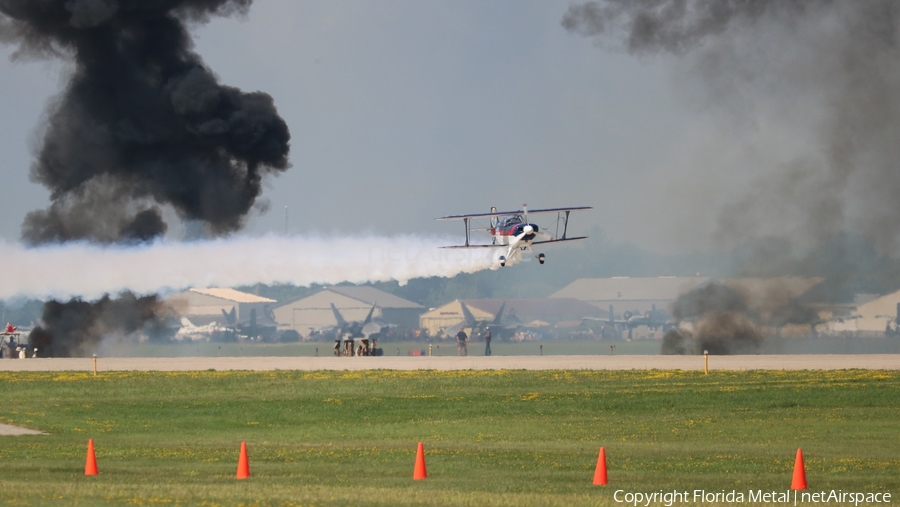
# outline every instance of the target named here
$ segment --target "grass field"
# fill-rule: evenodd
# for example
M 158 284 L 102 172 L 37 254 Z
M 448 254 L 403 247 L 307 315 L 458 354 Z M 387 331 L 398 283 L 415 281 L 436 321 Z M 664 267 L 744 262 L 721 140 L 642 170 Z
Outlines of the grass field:
M 797 372 L 753 372 L 587 371 L 376 371 L 356 372 L 274 372 L 104 373 L 96 377 L 80 373 L 0 373 L 5 396 L 0 408 L 0 421 L 42 430 L 48 435 L 0 438 L 0 504 L 13 505 L 463 505 L 543 506 L 614 505 L 613 491 L 703 490 L 784 490 L 789 487 L 796 448 L 803 447 L 811 489 L 900 492 L 900 372 L 866 371 Z M 611 484 L 605 488 L 590 485 L 600 445 L 606 447 Z M 241 440 L 248 444 L 252 477 L 242 482 L 234 479 Z M 411 480 L 417 441 L 424 441 L 429 479 Z M 100 476 L 83 476 L 87 439 L 94 438 Z

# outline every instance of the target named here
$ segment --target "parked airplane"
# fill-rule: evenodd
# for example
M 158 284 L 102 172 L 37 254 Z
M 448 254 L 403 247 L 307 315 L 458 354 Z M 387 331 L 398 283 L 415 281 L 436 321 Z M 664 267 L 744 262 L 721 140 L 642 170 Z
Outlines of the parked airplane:
M 462 301 L 460 301 L 461 307 L 467 326 L 472 328 L 487 327 L 495 327 L 499 328 L 502 324 L 502 319 L 506 304 L 506 301 L 503 302 L 492 320 L 477 320 L 466 304 Z
M 377 302 L 373 304 L 366 317 L 363 321 L 347 321 L 333 303 L 331 303 L 331 308 L 338 325 L 319 330 L 322 335 L 331 335 L 338 334 L 341 336 L 349 335 L 354 338 L 362 337 L 367 338 L 382 333 L 387 328 L 392 327 L 388 323 L 374 316 L 374 311 L 377 305 Z
M 229 329 L 237 335 L 246 337 L 252 339 L 257 338 L 263 341 L 271 341 L 275 336 L 277 332 L 277 327 L 273 325 L 263 325 L 258 323 L 257 314 L 256 309 L 251 309 L 250 312 L 249 320 L 238 322 L 235 307 L 232 307 L 229 313 L 222 309 L 221 311 L 228 325 Z M 268 319 L 274 323 L 274 315 L 268 305 L 265 309 Z
M 504 301 L 492 319 L 477 319 L 466 304 L 461 300 L 459 301 L 464 318 L 464 321 L 456 325 L 450 327 L 444 330 L 447 336 L 453 337 L 458 333 L 460 329 L 469 328 L 473 338 L 477 336 L 483 336 L 486 330 L 490 329 L 493 337 L 498 340 L 512 336 L 521 323 L 514 317 L 507 317 L 504 313 L 506 305 L 506 301 Z
M 214 334 L 218 333 L 229 332 L 229 329 L 214 323 L 201 326 L 194 325 L 189 319 L 183 316 L 180 320 L 181 327 L 174 333 L 173 339 L 180 341 L 186 340 L 197 341 L 205 341 L 210 339 Z
M 670 319 L 668 314 L 665 310 L 657 309 L 655 303 L 651 309 L 642 314 L 638 311 L 624 311 L 621 319 L 615 319 L 613 305 L 609 305 L 609 317 L 606 319 L 600 319 L 587 317 L 583 320 L 602 322 L 609 325 L 613 329 L 620 333 L 624 330 L 628 330 L 628 338 L 632 338 L 633 330 L 640 326 L 645 326 L 653 330 L 662 329 L 664 332 L 678 324 Z
M 489 213 L 444 216 L 437 220 L 463 220 L 465 228 L 465 245 L 446 246 L 445 248 L 497 248 L 500 252 L 497 262 L 498 267 L 516 264 L 523 260 L 523 252 L 532 253 L 542 265 L 546 259 L 544 253 L 535 253 L 532 246 L 567 241 L 586 239 L 586 236 L 566 237 L 569 214 L 573 211 L 592 209 L 591 207 L 556 208 L 531 210 L 530 214 L 557 213 L 556 236 L 540 230 L 538 225 L 529 221 L 529 210 L 525 204 L 521 210 L 499 212 L 493 207 Z M 470 244 L 470 232 L 475 230 L 487 231 L 492 239 L 492 244 Z M 490 218 L 489 227 L 472 229 L 469 224 L 472 219 Z

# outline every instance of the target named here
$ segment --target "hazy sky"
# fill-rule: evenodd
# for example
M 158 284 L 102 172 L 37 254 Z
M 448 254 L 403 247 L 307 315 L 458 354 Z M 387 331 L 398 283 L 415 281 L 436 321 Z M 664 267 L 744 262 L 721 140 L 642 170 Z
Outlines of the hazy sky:
M 582 233 L 599 226 L 613 242 L 630 242 L 662 252 L 708 249 L 719 206 L 753 174 L 729 168 L 778 151 L 779 143 L 768 143 L 767 153 L 755 153 L 751 143 L 735 146 L 733 127 L 714 119 L 677 57 L 662 55 L 635 58 L 611 43 L 602 48 L 593 39 L 572 34 L 560 25 L 570 1 L 332 1 L 257 0 L 245 18 L 215 19 L 193 30 L 197 51 L 225 85 L 270 93 L 290 128 L 292 170 L 267 182 L 263 196 L 270 209 L 254 213 L 246 228 L 252 234 L 284 230 L 284 206 L 289 206 L 290 232 L 461 233 L 461 225 L 432 220 L 441 215 L 485 211 L 490 207 L 589 205 L 596 209 L 577 216 L 573 223 Z M 66 64 L 59 61 L 10 62 L 11 46 L 0 46 L 0 181 L 5 196 L 0 238 L 17 240 L 25 212 L 48 206 L 48 191 L 28 179 L 28 171 L 46 105 L 65 83 Z M 778 134 L 766 129 L 751 135 L 764 137 Z

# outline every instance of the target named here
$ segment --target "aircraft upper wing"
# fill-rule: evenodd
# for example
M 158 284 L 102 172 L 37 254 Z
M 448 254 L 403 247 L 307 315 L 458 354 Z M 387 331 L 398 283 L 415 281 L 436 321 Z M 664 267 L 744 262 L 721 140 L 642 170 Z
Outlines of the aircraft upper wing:
M 494 217 L 501 216 L 521 215 L 525 213 L 525 210 L 515 210 L 513 211 L 501 211 L 485 213 L 458 215 L 452 215 L 438 218 L 435 220 L 457 220 L 469 218 Z M 559 213 L 573 211 L 588 210 L 593 208 L 589 206 L 583 206 L 579 207 L 558 208 L 540 209 L 528 209 L 527 214 L 542 213 Z

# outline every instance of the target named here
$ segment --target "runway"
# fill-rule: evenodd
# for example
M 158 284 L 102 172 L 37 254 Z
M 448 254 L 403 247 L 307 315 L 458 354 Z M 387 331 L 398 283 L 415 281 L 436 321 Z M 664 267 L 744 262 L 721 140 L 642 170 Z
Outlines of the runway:
M 624 355 L 608 355 L 598 356 L 580 355 L 576 356 L 477 356 L 455 357 L 451 356 L 427 357 L 390 356 L 374 357 L 191 357 L 169 358 L 136 358 L 98 357 L 96 371 L 191 371 L 214 370 L 219 371 L 242 370 L 259 371 L 292 370 L 308 371 L 321 370 L 362 370 L 377 369 L 400 370 L 556 370 L 704 370 L 704 356 Z M 900 354 L 870 354 L 866 355 L 738 355 L 709 357 L 709 370 L 830 370 L 849 369 L 900 370 Z M 30 358 L 0 360 L 0 372 L 49 371 L 93 371 L 93 358 Z

